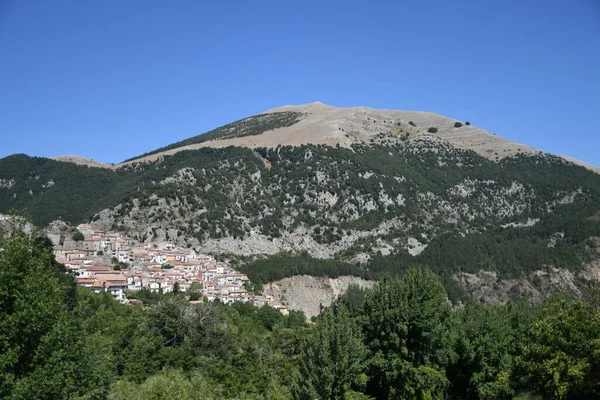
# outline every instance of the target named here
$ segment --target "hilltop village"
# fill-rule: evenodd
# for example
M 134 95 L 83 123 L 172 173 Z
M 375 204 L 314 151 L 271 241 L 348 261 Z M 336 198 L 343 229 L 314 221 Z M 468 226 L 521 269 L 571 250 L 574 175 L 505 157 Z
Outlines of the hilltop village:
M 193 249 L 176 247 L 173 242 L 141 243 L 118 233 L 102 231 L 87 224 L 82 224 L 76 227 L 78 232 L 74 236 L 75 240 L 65 241 L 54 246 L 54 254 L 58 262 L 65 265 L 67 272 L 75 277 L 77 283 L 96 292 L 108 292 L 118 301 L 125 304 L 134 304 L 136 300 L 127 298 L 127 291 L 134 292 L 146 289 L 154 293 L 166 294 L 175 291 L 193 293 L 189 301 L 219 301 L 225 304 L 237 302 L 249 302 L 258 307 L 266 305 L 273 307 L 287 315 L 287 308 L 272 297 L 252 293 L 247 290 L 248 277 L 236 271 L 226 262 L 216 260 L 213 256 L 196 253 Z

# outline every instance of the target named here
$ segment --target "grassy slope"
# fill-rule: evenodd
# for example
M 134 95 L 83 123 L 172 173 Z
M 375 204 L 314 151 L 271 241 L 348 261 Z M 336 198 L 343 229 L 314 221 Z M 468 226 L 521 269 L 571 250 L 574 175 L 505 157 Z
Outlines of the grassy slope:
M 212 140 L 216 140 L 247 136 L 259 135 L 266 131 L 284 127 L 288 127 L 298 122 L 303 114 L 296 112 L 274 112 L 276 113 L 261 114 L 245 118 L 212 130 L 203 134 L 192 137 L 135 157 L 124 161 L 124 162 L 133 161 L 139 158 L 188 145 L 200 143 Z

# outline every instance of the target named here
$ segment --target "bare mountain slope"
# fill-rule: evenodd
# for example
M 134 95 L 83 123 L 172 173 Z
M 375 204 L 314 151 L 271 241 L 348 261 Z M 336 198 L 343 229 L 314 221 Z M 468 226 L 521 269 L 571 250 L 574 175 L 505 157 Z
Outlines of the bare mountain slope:
M 74 163 L 78 165 L 86 165 L 92 167 L 112 169 L 116 168 L 116 166 L 111 164 L 100 162 L 79 156 L 73 155 L 67 155 L 63 156 L 50 157 L 52 159 L 58 161 L 66 162 L 70 162 Z
M 339 108 L 317 102 L 296 106 L 285 106 L 269 110 L 262 114 L 288 112 L 303 113 L 300 121 L 290 126 L 266 131 L 258 135 L 208 141 L 184 146 L 153 154 L 120 164 L 119 166 L 142 162 L 152 162 L 166 155 L 171 155 L 183 150 L 191 150 L 207 147 L 220 148 L 230 146 L 238 146 L 251 148 L 264 147 L 270 148 L 282 145 L 322 144 L 333 146 L 338 145 L 348 147 L 357 142 L 367 142 L 381 134 L 392 135 L 407 135 L 412 138 L 424 135 L 431 135 L 444 140 L 458 148 L 472 150 L 482 156 L 492 160 L 498 160 L 518 154 L 542 154 L 542 152 L 532 147 L 507 140 L 475 126 L 430 112 L 391 110 L 382 110 L 365 107 Z M 600 174 L 600 168 L 569 157 L 563 158 Z M 457 122 L 463 123 L 461 127 L 454 127 Z M 438 129 L 433 133 L 428 132 L 431 128 Z

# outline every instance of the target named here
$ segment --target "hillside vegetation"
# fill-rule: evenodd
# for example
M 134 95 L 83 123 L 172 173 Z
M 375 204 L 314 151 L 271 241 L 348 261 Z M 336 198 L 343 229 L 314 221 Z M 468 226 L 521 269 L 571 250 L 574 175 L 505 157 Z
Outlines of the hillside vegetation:
M 290 111 L 285 112 L 279 112 L 260 114 L 242 119 L 207 132 L 169 145 L 124 161 L 125 162 L 132 161 L 146 156 L 181 147 L 213 140 L 219 140 L 240 137 L 258 135 L 274 129 L 292 126 L 300 120 L 302 113 Z
M 480 271 L 488 271 L 486 285 L 504 287 L 503 301 L 529 293 L 537 297 L 555 290 L 548 287 L 546 280 L 560 281 L 557 290 L 565 288 L 579 294 L 582 284 L 598 270 L 600 226 L 600 175 L 564 160 L 496 137 L 473 126 L 456 126 L 457 121 L 434 114 L 357 108 L 339 109 L 318 104 L 287 108 L 247 118 L 152 153 L 209 140 L 254 135 L 280 128 L 270 140 L 303 134 L 336 144 L 275 145 L 271 147 L 207 147 L 164 155 L 151 162 L 133 161 L 117 169 L 95 168 L 17 154 L 0 160 L 0 213 L 8 213 L 12 208 L 28 214 L 39 227 L 59 218 L 73 225 L 89 221 L 101 229 L 123 231 L 141 241 L 170 241 L 206 253 L 226 255 L 260 284 L 300 273 L 334 277 L 344 273 L 375 279 L 400 273 L 416 265 L 426 265 L 440 276 L 454 301 L 465 297 L 456 286 L 481 281 Z M 419 126 L 440 128 L 432 135 Z M 508 287 L 501 281 L 512 280 Z
M 457 149 L 435 138 L 400 139 L 381 137 L 377 142 L 345 148 L 307 145 L 252 150 L 236 147 L 183 151 L 156 163 L 133 164 L 115 171 L 17 155 L 0 160 L 0 213 L 15 208 L 30 214 L 35 223 L 42 226 L 58 218 L 74 224 L 91 220 L 100 227 L 126 231 L 142 240 L 170 240 L 208 252 L 251 256 L 284 252 L 305 253 L 315 258 L 337 258 L 336 263 L 299 263 L 291 256 L 280 262 L 258 260 L 242 268 L 256 281 L 267 282 L 303 272 L 337 276 L 337 271 L 367 277 L 395 274 L 414 265 L 427 265 L 450 282 L 454 273 L 475 273 L 481 269 L 495 271 L 502 277 L 518 277 L 540 269 L 557 267 L 578 271 L 591 257 L 589 238 L 600 236 L 599 220 L 594 217 L 600 209 L 600 175 L 551 156 L 523 155 L 493 162 L 470 151 Z
M 455 309 L 446 301 L 446 293 L 435 275 L 423 268 L 409 269 L 401 278 L 386 279 L 370 291 L 354 287 L 308 325 L 301 313 L 292 312 L 286 317 L 271 307 L 256 308 L 249 304 L 236 303 L 230 306 L 211 303 L 190 304 L 183 293 L 149 296 L 144 305 L 128 306 L 115 302 L 108 293 L 95 294 L 77 284 L 54 259 L 48 239 L 16 231 L 9 237 L 0 239 L 0 349 L 0 397 L 16 399 L 53 399 L 98 398 L 123 399 L 314 399 L 443 399 L 518 398 L 591 399 L 600 396 L 600 362 L 600 303 L 597 290 L 588 292 L 584 302 L 557 296 L 534 308 L 522 303 L 499 306 L 473 304 Z

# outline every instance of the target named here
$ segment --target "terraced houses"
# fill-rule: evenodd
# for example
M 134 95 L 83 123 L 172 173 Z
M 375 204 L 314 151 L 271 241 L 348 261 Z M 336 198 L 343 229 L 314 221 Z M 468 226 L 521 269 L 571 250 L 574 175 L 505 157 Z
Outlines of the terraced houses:
M 257 306 L 267 305 L 279 309 L 283 314 L 287 313 L 287 308 L 278 301 L 269 296 L 259 295 L 249 292 L 246 288 L 247 276 L 236 271 L 227 262 L 217 261 L 213 256 L 196 253 L 193 249 L 177 247 L 173 242 L 141 243 L 117 233 L 103 231 L 86 224 L 78 225 L 77 230 L 83 234 L 84 239 L 80 241 L 73 241 L 66 245 L 58 245 L 53 248 L 57 261 L 65 265 L 68 272 L 74 276 L 79 284 L 97 292 L 109 292 L 114 298 L 122 303 L 134 303 L 127 298 L 127 293 L 146 289 L 152 292 L 164 294 L 175 291 L 185 292 L 198 291 L 202 298 L 194 301 L 218 301 L 228 304 L 235 302 L 249 302 Z

